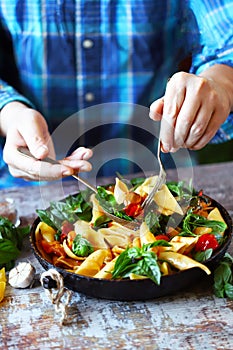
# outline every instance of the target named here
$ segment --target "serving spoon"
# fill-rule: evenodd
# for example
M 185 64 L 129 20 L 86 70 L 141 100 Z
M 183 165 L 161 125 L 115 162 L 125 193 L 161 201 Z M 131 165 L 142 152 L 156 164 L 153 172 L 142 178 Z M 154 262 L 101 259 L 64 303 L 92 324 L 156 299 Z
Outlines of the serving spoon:
M 135 230 L 139 229 L 141 222 L 135 219 L 131 221 L 126 220 L 118 217 L 108 212 L 102 207 L 101 208 L 107 217 L 108 217 L 112 220 L 130 229 Z M 20 154 L 28 158 L 43 162 L 45 162 L 51 164 L 60 165 L 62 164 L 58 161 L 51 158 L 47 157 L 43 159 L 38 159 L 32 155 L 28 148 L 24 147 L 18 147 L 17 149 Z M 93 192 L 97 194 L 98 192 L 96 187 L 95 187 L 91 184 L 85 179 L 84 179 L 78 175 L 73 174 L 72 177 L 80 182 L 90 189 Z

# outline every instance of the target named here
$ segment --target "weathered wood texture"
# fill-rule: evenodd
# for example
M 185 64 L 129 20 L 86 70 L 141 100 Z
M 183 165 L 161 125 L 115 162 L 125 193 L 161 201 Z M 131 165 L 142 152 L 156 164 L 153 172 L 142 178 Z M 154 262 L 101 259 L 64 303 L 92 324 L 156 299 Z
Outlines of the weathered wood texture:
M 17 290 L 7 286 L 6 295 L 0 306 L 0 348 L 5 350 L 26 349 L 127 349 L 158 349 L 213 350 L 218 349 L 233 350 L 233 301 L 213 297 L 211 281 L 206 280 L 175 295 L 144 302 L 119 302 L 91 298 L 77 293 L 73 294 L 70 311 L 73 315 L 72 321 L 66 326 L 60 326 L 60 315 L 54 312 L 54 308 L 50 301 L 39 284 L 31 289 Z M 197 188 L 203 188 L 207 194 L 219 201 L 229 212 L 233 217 L 233 162 L 222 164 L 196 167 L 194 171 L 194 183 Z M 64 193 L 60 193 L 56 183 L 45 187 L 47 191 L 41 191 L 40 187 L 11 189 L 7 191 L 2 191 L 2 195 L 6 194 L 16 200 L 22 223 L 32 223 L 36 215 L 35 208 L 42 208 L 45 203 L 45 197 L 50 200 L 59 198 L 69 193 L 77 192 L 77 184 L 73 182 L 64 184 Z M 31 253 L 29 243 L 25 242 L 24 252 L 19 260 L 31 260 L 40 275 L 42 269 Z M 177 175 L 173 172 L 169 172 L 170 178 Z M 232 254 L 232 243 L 230 249 Z

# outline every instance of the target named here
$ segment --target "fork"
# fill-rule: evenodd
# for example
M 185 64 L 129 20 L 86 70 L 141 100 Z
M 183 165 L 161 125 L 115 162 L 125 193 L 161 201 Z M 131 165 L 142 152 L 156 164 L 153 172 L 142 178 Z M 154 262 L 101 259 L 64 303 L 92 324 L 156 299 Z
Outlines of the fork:
M 112 220 L 128 228 L 133 230 L 137 230 L 140 226 L 140 222 L 136 220 L 130 221 L 120 218 L 112 214 L 107 211 L 102 207 L 101 208 L 107 217 L 108 217 Z M 28 158 L 30 158 L 38 161 L 45 162 L 52 164 L 56 164 L 61 165 L 58 161 L 51 158 L 47 157 L 41 160 L 34 157 L 31 153 L 28 148 L 24 147 L 18 147 L 18 152 L 22 155 Z M 97 188 L 95 187 L 86 180 L 81 177 L 77 175 L 74 174 L 71 176 L 83 184 L 90 189 L 95 193 L 98 193 Z
M 146 213 L 151 204 L 154 199 L 154 196 L 157 191 L 162 187 L 162 185 L 166 183 L 166 173 L 163 165 L 161 159 L 160 155 L 161 151 L 161 141 L 159 138 L 157 152 L 157 157 L 159 164 L 160 169 L 157 181 L 151 192 L 148 195 L 142 204 L 143 205 L 141 205 L 144 210 L 144 213 Z M 144 215 L 145 217 L 145 214 Z

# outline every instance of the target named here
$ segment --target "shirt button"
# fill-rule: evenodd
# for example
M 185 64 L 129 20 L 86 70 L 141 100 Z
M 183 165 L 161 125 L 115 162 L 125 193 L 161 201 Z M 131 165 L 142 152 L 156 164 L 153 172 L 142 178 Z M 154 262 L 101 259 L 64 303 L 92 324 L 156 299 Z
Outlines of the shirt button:
M 85 39 L 82 44 L 83 46 L 83 48 L 89 49 L 93 47 L 94 46 L 94 42 L 90 39 Z
M 94 101 L 95 97 L 93 93 L 89 92 L 85 94 L 85 99 L 87 102 L 91 102 Z

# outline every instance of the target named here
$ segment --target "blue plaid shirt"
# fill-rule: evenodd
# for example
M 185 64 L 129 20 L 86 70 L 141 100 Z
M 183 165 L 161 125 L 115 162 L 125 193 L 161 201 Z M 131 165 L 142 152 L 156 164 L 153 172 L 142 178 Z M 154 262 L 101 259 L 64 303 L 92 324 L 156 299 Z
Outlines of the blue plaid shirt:
M 156 99 L 164 94 L 167 78 L 179 70 L 179 64 L 185 56 L 192 54 L 193 58 L 190 71 L 197 74 L 206 68 L 217 63 L 221 63 L 233 66 L 233 1 L 225 0 L 197 0 L 193 1 L 179 0 L 165 0 L 161 1 L 149 0 L 82 0 L 78 1 L 72 0 L 9 0 L 0 2 L 0 108 L 10 101 L 21 101 L 40 111 L 47 120 L 51 131 L 67 117 L 78 111 L 94 105 L 110 102 L 124 102 L 142 105 L 147 107 Z M 231 114 L 212 141 L 216 143 L 231 139 L 233 134 L 233 118 Z M 113 136 L 119 131 L 115 126 Z M 88 119 L 81 122 L 88 125 Z M 128 122 L 122 117 L 122 122 Z

